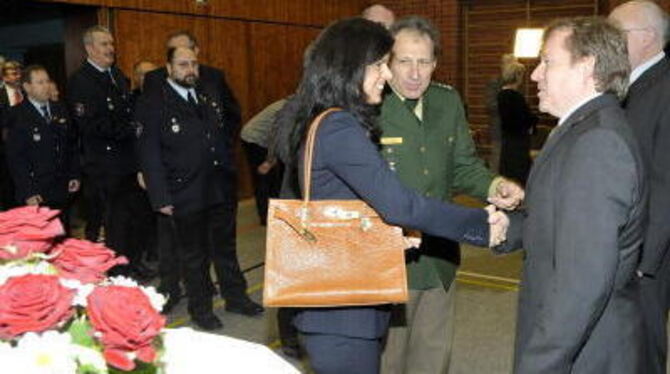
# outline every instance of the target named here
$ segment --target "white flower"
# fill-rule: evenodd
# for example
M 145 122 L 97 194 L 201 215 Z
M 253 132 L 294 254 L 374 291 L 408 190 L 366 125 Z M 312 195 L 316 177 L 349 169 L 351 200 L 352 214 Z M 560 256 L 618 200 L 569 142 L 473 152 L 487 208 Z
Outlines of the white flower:
M 152 286 L 142 286 L 141 288 L 147 296 L 152 306 L 159 312 L 161 311 L 167 300 L 165 296 L 160 293 Z
M 92 367 L 96 370 L 98 374 L 104 374 L 108 373 L 107 365 L 102 353 L 97 350 L 79 345 L 73 344 L 72 346 L 74 354 L 76 358 L 80 365 L 88 365 Z
M 151 304 L 159 313 L 166 302 L 166 298 L 161 294 L 152 286 L 143 286 L 139 285 L 136 281 L 131 278 L 120 276 L 116 276 L 109 279 L 109 283 L 116 286 L 135 287 L 140 288 L 146 295 L 148 297 Z
M 20 261 L 12 262 L 0 266 L 0 285 L 4 284 L 9 278 L 19 276 L 30 274 L 37 274 L 54 275 L 58 273 L 55 267 L 46 261 L 40 261 L 36 263 L 28 263 Z
M 133 279 L 128 277 L 122 276 L 115 276 L 108 279 L 109 283 L 109 284 L 118 286 L 135 287 L 139 287 L 139 284 Z
M 87 298 L 90 293 L 95 289 L 95 285 L 91 284 L 83 284 L 78 280 L 74 279 L 70 279 L 60 278 L 59 280 L 61 284 L 65 287 L 70 289 L 77 290 L 74 299 L 73 297 L 72 305 L 86 307 L 87 305 Z
M 77 364 L 73 352 L 70 334 L 60 333 L 56 331 L 48 331 L 40 335 L 33 333 L 27 333 L 19 340 L 15 350 L 16 356 L 20 357 L 21 365 L 20 373 L 31 374 L 76 374 L 77 370 Z M 3 370 L 5 365 L 3 360 Z

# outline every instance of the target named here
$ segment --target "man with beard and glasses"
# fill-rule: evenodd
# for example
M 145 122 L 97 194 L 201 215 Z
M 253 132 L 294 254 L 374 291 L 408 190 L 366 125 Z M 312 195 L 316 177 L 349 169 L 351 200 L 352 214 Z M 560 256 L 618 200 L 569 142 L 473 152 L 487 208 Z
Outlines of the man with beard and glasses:
M 151 277 L 141 269 L 133 235 L 135 194 L 139 187 L 136 180 L 137 160 L 135 149 L 135 127 L 132 120 L 130 93 L 127 79 L 115 65 L 115 50 L 113 37 L 109 30 L 102 26 L 93 26 L 84 32 L 82 40 L 88 57 L 79 69 L 73 73 L 68 82 L 67 99 L 75 125 L 78 130 L 83 150 L 82 165 L 85 178 L 82 186 L 87 207 L 87 218 L 86 237 L 90 240 L 97 240 L 100 216 L 104 225 L 106 245 L 129 259 L 130 265 L 113 270 L 117 273 L 131 276 L 142 280 Z
M 172 273 L 161 272 L 161 285 L 176 285 L 174 278 L 183 274 L 188 298 L 188 311 L 196 325 L 206 331 L 221 328 L 222 324 L 213 312 L 212 297 L 208 284 L 210 255 L 216 266 L 220 252 L 210 254 L 208 242 L 224 243 L 226 206 L 226 191 L 231 188 L 227 173 L 232 167 L 233 159 L 232 150 L 226 136 L 225 116 L 220 102 L 212 98 L 211 94 L 198 86 L 198 63 L 195 51 L 189 47 L 168 48 L 166 64 L 168 75 L 161 85 L 141 97 L 136 108 L 136 117 L 138 124 L 140 163 L 153 209 L 159 213 L 159 233 L 173 235 L 174 250 L 160 253 L 161 264 L 167 261 L 177 265 Z M 177 296 L 177 290 L 166 290 L 170 297 Z M 243 279 L 241 272 L 235 275 Z

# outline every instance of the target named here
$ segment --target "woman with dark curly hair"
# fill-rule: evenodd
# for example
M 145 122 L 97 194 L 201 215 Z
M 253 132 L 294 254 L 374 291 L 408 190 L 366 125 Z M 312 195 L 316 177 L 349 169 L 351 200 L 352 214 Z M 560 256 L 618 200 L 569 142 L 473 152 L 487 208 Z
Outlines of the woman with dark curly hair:
M 490 217 L 486 210 L 462 207 L 423 197 L 402 186 L 396 176 L 379 154 L 376 143 L 379 138 L 375 120 L 385 84 L 391 77 L 387 64 L 394 40 L 383 26 L 360 18 L 339 21 L 328 27 L 310 47 L 305 58 L 303 76 L 297 91 L 278 115 L 278 153 L 291 172 L 293 185 L 302 187 L 304 139 L 311 121 L 327 108 L 342 108 L 326 116 L 317 132 L 312 170 L 312 200 L 335 199 L 362 199 L 377 211 L 386 222 L 439 236 L 483 246 L 498 242 L 504 234 L 507 221 L 504 215 L 496 213 Z M 319 308 L 302 309 L 293 320 L 300 333 L 312 366 L 317 373 L 378 373 L 382 339 L 388 328 L 389 314 L 388 306 Z M 488 221 L 495 222 L 490 228 Z

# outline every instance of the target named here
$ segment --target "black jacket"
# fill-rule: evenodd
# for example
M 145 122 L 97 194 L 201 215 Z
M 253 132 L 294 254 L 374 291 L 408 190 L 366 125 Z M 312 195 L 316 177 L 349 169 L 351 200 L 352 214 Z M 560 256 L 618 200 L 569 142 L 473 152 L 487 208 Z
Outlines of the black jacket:
M 42 196 L 46 203 L 62 203 L 66 201 L 68 196 L 67 184 L 69 180 L 79 179 L 79 169 L 76 140 L 76 132 L 63 104 L 55 102 L 49 102 L 51 120 L 47 121 L 29 100 L 24 100 L 22 103 L 9 109 L 7 116 L 7 123 L 9 128 L 7 142 L 7 157 L 11 174 L 15 184 L 17 201 L 24 203 L 27 198 L 38 194 Z
M 630 86 L 624 107 L 628 120 L 639 142 L 649 176 L 650 195 L 649 199 L 648 226 L 645 237 L 640 266 L 640 270 L 647 274 L 655 274 L 667 253 L 670 245 L 670 105 L 670 64 L 667 56 L 646 71 Z
M 117 67 L 111 67 L 115 84 L 109 79 L 109 75 L 98 70 L 89 63 L 85 62 L 70 78 L 68 85 L 68 104 L 75 123 L 80 134 L 83 150 L 83 169 L 87 174 L 96 175 L 110 174 L 115 175 L 125 175 L 135 173 L 137 169 L 137 165 L 134 144 L 135 127 L 132 121 L 131 106 L 131 99 L 127 79 Z
M 141 96 L 136 107 L 136 119 L 140 128 L 138 145 L 141 169 L 144 175 L 152 207 L 156 210 L 165 206 L 174 205 L 176 214 L 192 213 L 229 199 L 235 199 L 235 170 L 233 156 L 227 132 L 229 127 L 219 101 L 214 100 L 207 94 L 197 90 L 198 107 L 194 108 L 185 100 L 164 80 L 160 88 L 147 91 Z

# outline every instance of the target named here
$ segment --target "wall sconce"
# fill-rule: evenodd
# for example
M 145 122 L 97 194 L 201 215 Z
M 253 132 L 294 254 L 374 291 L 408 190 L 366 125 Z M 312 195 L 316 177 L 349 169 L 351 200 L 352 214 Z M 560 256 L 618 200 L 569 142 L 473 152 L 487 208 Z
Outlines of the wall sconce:
M 518 58 L 534 58 L 538 57 L 542 42 L 543 29 L 535 28 L 520 28 L 516 31 L 514 47 L 514 56 Z

